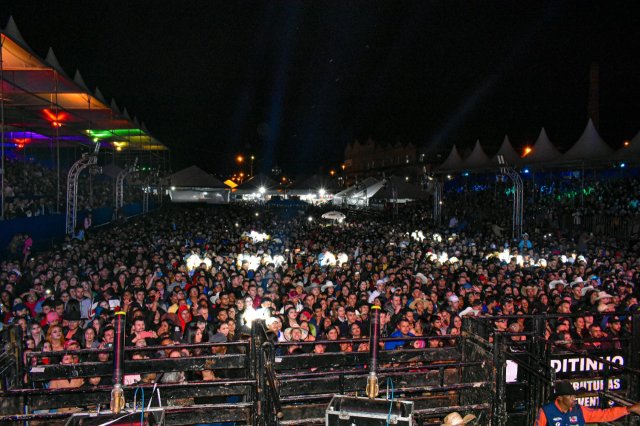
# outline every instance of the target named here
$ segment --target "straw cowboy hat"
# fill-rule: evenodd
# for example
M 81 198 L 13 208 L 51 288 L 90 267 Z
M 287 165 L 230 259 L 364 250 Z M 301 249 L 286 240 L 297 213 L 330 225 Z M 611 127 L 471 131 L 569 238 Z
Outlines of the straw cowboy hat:
M 466 415 L 464 418 L 457 412 L 453 412 L 448 415 L 444 418 L 444 422 L 439 426 L 455 426 L 464 425 L 468 423 L 476 418 L 476 416 L 471 414 Z

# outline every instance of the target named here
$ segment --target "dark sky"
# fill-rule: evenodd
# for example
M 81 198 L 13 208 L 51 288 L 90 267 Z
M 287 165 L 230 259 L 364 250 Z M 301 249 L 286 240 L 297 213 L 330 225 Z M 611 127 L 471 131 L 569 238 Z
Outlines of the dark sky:
M 347 142 L 371 137 L 384 143 L 409 142 L 446 151 L 455 143 L 465 148 L 479 139 L 486 148 L 497 147 L 507 132 L 516 147 L 534 140 L 543 125 L 553 142 L 566 148 L 579 137 L 586 123 L 590 63 L 597 62 L 600 68 L 600 132 L 614 148 L 640 131 L 640 47 L 639 2 L 635 1 L 419 1 L 206 1 L 186 2 L 106 1 L 50 2 L 16 0 L 2 3 L 2 25 L 13 14 L 26 41 L 43 58 L 51 45 L 63 67 L 72 75 L 78 67 L 90 88 L 96 87 L 144 121 L 152 133 L 171 148 L 175 169 L 195 163 L 220 175 L 233 168 L 233 157 L 239 153 L 256 155 L 256 170 L 269 170 L 275 162 L 288 174 L 324 170 L 339 165 Z

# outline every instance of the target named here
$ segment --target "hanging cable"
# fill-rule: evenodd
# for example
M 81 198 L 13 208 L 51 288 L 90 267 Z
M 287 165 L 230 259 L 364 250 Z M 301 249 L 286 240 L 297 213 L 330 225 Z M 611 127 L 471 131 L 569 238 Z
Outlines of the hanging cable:
M 389 401 L 389 385 L 391 388 L 391 396 L 389 410 L 386 425 L 389 426 L 390 424 L 391 415 L 393 406 L 394 396 L 394 391 L 393 382 L 390 376 L 387 379 L 387 398 Z

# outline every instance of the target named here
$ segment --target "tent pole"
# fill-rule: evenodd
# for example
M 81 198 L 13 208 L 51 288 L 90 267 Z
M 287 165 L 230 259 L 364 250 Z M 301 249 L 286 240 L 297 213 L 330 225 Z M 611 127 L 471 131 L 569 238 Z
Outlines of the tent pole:
M 60 198 L 61 194 L 60 187 L 60 152 L 59 131 L 59 127 L 60 123 L 56 122 L 54 126 L 55 128 L 56 157 L 56 212 L 60 212 Z M 59 111 L 58 98 L 58 73 L 54 70 L 54 104 L 56 120 L 58 120 Z

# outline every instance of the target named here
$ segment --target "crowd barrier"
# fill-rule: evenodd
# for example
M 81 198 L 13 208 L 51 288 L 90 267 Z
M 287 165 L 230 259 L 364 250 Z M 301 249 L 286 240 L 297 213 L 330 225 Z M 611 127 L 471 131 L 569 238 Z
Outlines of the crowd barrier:
M 533 424 L 537 409 L 552 396 L 552 383 L 559 381 L 571 382 L 576 389 L 583 388 L 578 398 L 584 406 L 608 407 L 613 404 L 628 405 L 639 399 L 640 313 L 632 317 L 632 337 L 627 339 L 597 339 L 619 347 L 615 350 L 562 348 L 544 337 L 547 321 L 556 321 L 560 315 L 513 316 L 506 319 L 523 318 L 528 326 L 521 333 L 495 332 L 492 325 L 496 317 L 465 318 L 461 335 L 400 338 L 404 341 L 421 340 L 427 342 L 421 350 L 404 345 L 396 350 L 379 351 L 378 358 L 379 397 L 413 402 L 415 424 L 438 424 L 449 412 L 472 413 L 478 417 L 475 424 L 497 426 Z M 177 350 L 199 350 L 198 355 L 173 358 L 126 360 L 124 374 L 158 375 L 155 379 L 136 385 L 125 386 L 125 399 L 130 403 L 143 392 L 150 408 L 162 408 L 167 425 L 221 422 L 256 425 L 324 425 L 325 409 L 334 395 L 364 396 L 371 357 L 369 352 L 335 352 L 311 353 L 316 344 L 360 344 L 368 341 L 355 339 L 307 342 L 275 342 L 269 339 L 262 322 L 257 320 L 245 341 L 170 346 Z M 75 406 L 92 413 L 108 408 L 112 386 L 90 386 L 77 389 L 45 389 L 43 385 L 53 379 L 77 377 L 110 377 L 113 371 L 112 362 L 100 363 L 95 356 L 106 349 L 74 351 L 81 361 L 75 364 L 43 363 L 42 358 L 60 357 L 68 352 L 22 353 L 17 343 L 21 340 L 17 327 L 9 327 L 7 350 L 0 355 L 2 386 L 0 397 L 0 424 L 16 424 L 32 420 L 62 425 L 71 414 L 66 411 Z M 162 383 L 160 375 L 176 371 L 186 372 L 186 379 L 178 383 Z M 208 382 L 188 372 L 213 370 L 217 378 Z M 168 350 L 165 346 L 142 348 L 126 347 L 126 353 Z M 628 416 L 615 425 L 638 425 L 638 417 Z M 446 347 L 430 348 L 430 340 L 444 340 Z M 222 353 L 210 349 L 224 346 Z M 382 343 L 399 339 L 381 338 Z
M 613 404 L 630 405 L 640 399 L 640 313 L 632 314 L 631 338 L 608 338 L 573 341 L 574 346 L 569 348 L 547 339 L 544 334 L 548 324 L 562 318 L 572 318 L 586 315 L 582 314 L 530 315 L 491 317 L 466 317 L 463 323 L 463 335 L 470 336 L 492 351 L 495 357 L 495 362 L 500 368 L 497 393 L 492 404 L 496 417 L 494 425 L 511 425 L 533 424 L 538 407 L 551 398 L 553 382 L 569 382 L 579 391 L 578 402 L 586 407 L 606 408 Z M 509 320 L 524 319 L 526 326 L 524 331 L 519 333 L 495 332 L 492 324 L 499 318 L 505 318 Z M 629 416 L 615 424 L 634 425 L 640 424 L 636 416 Z M 599 343 L 605 343 L 610 349 L 598 349 L 584 344 Z

